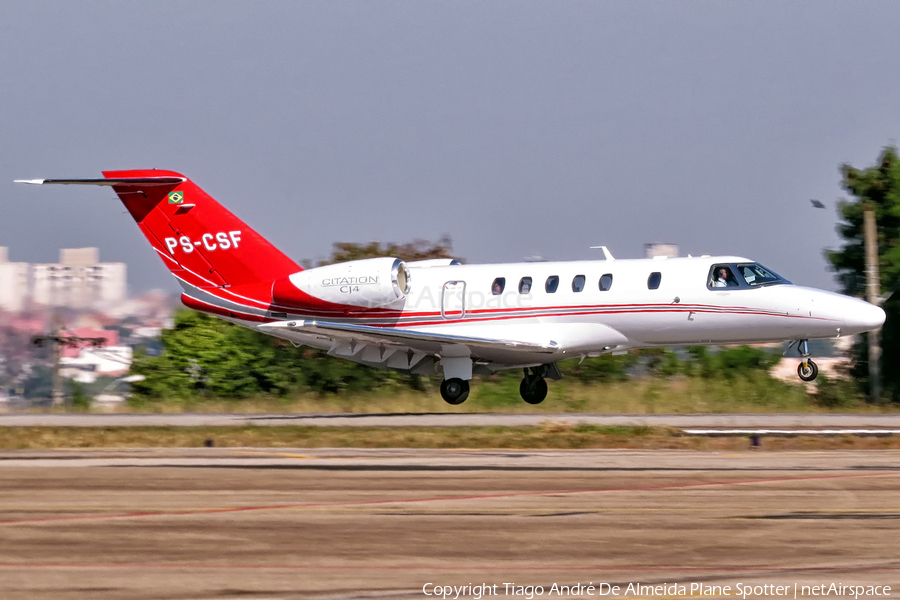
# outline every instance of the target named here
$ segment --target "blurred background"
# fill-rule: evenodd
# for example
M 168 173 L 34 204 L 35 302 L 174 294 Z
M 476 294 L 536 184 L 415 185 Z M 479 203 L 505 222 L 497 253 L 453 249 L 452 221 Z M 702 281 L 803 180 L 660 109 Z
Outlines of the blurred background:
M 226 402 L 300 410 L 329 401 L 337 411 L 443 408 L 432 381 L 380 372 L 288 346 L 177 308 L 178 288 L 111 192 L 99 188 L 34 189 L 11 184 L 14 178 L 97 177 L 102 169 L 167 167 L 184 173 L 296 260 L 312 265 L 385 253 L 403 258 L 451 256 L 471 262 L 594 259 L 593 245 L 606 244 L 618 258 L 642 257 L 648 244 L 668 244 L 685 254 L 736 254 L 756 259 L 796 283 L 862 296 L 861 205 L 868 200 L 878 215 L 882 297 L 890 316 L 884 330 L 884 365 L 896 364 L 897 312 L 890 294 L 900 278 L 900 173 L 895 145 L 900 124 L 898 62 L 892 38 L 900 7 L 888 2 L 818 5 L 789 3 L 521 2 L 193 2 L 116 3 L 0 2 L 0 248 L 0 407 L 49 402 L 53 365 L 61 365 L 69 403 L 117 406 Z M 781 348 L 671 349 L 562 365 L 567 377 L 545 404 L 558 410 L 687 411 L 718 409 L 726 396 L 733 410 L 866 407 L 865 340 L 813 349 L 828 377 L 810 388 L 782 382 Z M 523 410 L 511 378 L 499 376 L 477 387 L 465 410 Z M 885 402 L 899 398 L 891 369 L 886 369 Z

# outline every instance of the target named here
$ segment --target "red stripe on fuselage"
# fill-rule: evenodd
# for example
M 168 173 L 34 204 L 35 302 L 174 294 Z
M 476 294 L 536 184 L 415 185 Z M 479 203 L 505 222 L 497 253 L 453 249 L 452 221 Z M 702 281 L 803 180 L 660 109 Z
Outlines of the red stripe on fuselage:
M 232 311 L 194 298 L 182 293 L 181 300 L 184 305 L 199 311 L 213 314 L 224 317 L 233 318 L 261 323 L 274 321 L 274 319 L 270 319 L 258 315 Z
M 509 312 L 526 312 L 530 314 L 509 314 L 456 319 L 435 319 L 440 316 L 440 312 L 428 313 L 414 313 L 414 315 L 431 316 L 436 320 L 383 323 L 370 323 L 375 327 L 382 327 L 386 329 L 417 327 L 461 323 L 485 323 L 527 318 L 628 314 L 669 313 L 696 313 L 742 315 L 753 315 L 825 321 L 833 320 L 820 317 L 769 312 L 758 309 L 709 305 L 683 305 L 676 308 L 668 305 L 636 304 L 602 305 L 598 306 L 578 305 L 574 307 L 562 306 L 550 308 L 526 308 L 498 309 Z M 196 309 L 225 317 L 240 319 L 260 323 L 274 322 L 282 320 L 220 307 L 184 294 L 181 299 L 186 305 Z M 347 315 L 341 322 L 360 322 L 371 321 L 379 315 Z M 295 315 L 298 319 L 322 316 L 335 316 L 308 314 Z M 487 313 L 497 313 L 497 308 L 483 311 Z M 248 306 L 236 303 L 245 309 L 258 310 Z M 215 294 L 210 294 L 228 302 L 233 302 Z M 565 312 L 544 312 L 558 309 Z M 408 316 L 396 311 L 401 316 Z M 214 290 L 203 290 L 210 293 Z

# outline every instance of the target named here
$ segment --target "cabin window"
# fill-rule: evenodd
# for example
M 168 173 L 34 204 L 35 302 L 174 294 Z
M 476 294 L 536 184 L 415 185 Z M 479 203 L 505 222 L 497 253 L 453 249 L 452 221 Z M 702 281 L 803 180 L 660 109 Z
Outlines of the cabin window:
M 554 293 L 557 291 L 559 284 L 559 277 L 555 275 L 547 278 L 545 285 L 545 291 L 548 293 Z
M 520 294 L 530 294 L 532 285 L 532 277 L 523 277 L 519 283 L 518 290 Z
M 497 277 L 493 282 L 491 288 L 492 295 L 500 295 L 504 291 L 505 285 L 505 278 L 501 277 Z
M 648 281 L 648 289 L 655 290 L 659 288 L 661 281 L 661 272 L 654 272 L 649 275 Z
M 740 285 L 731 268 L 727 265 L 714 265 L 711 270 L 708 286 L 710 289 L 717 288 L 724 288 L 739 287 Z
M 599 287 L 600 291 L 609 291 L 612 285 L 613 279 L 612 274 L 605 274 L 600 277 L 599 283 Z
M 586 279 L 584 275 L 578 275 L 573 278 L 572 288 L 573 292 L 579 292 L 583 291 L 585 284 Z

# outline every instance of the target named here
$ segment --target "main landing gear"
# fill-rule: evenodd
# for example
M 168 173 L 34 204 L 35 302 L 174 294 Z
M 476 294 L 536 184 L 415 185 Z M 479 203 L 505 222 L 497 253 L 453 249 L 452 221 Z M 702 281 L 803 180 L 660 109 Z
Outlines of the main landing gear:
M 548 386 L 546 378 L 555 379 L 560 379 L 561 375 L 555 363 L 548 364 L 524 369 L 524 376 L 519 387 L 521 397 L 529 404 L 538 404 L 544 401 L 548 393 Z M 460 377 L 451 377 L 442 381 L 440 387 L 441 395 L 446 402 L 452 405 L 459 405 L 467 399 L 470 389 L 469 381 Z M 452 374 L 463 374 L 458 372 Z
M 520 385 L 520 395 L 528 404 L 539 404 L 546 398 L 548 391 L 548 385 L 544 377 L 546 372 L 546 368 L 543 366 L 532 369 L 530 374 L 528 368 L 524 368 L 524 377 Z
M 809 358 L 810 355 L 808 345 L 808 340 L 799 340 L 798 347 L 799 351 L 803 360 L 798 366 L 797 372 L 801 380 L 808 382 L 815 380 L 818 374 L 818 368 L 815 362 Z
M 440 387 L 441 395 L 446 402 L 452 405 L 458 405 L 464 402 L 468 398 L 470 387 L 468 381 L 458 378 L 451 378 L 443 381 Z

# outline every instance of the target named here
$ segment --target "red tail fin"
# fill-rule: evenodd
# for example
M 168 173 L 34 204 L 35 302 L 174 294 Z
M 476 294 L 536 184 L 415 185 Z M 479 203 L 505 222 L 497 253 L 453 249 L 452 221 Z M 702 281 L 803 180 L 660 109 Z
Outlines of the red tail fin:
M 242 286 L 253 284 L 269 284 L 275 280 L 302 270 L 297 264 L 190 181 L 176 172 L 156 170 L 103 171 L 105 178 L 118 180 L 112 187 L 136 221 L 142 231 L 174 275 L 194 286 L 204 288 Z M 178 183 L 148 183 L 149 178 L 171 177 L 185 179 Z

